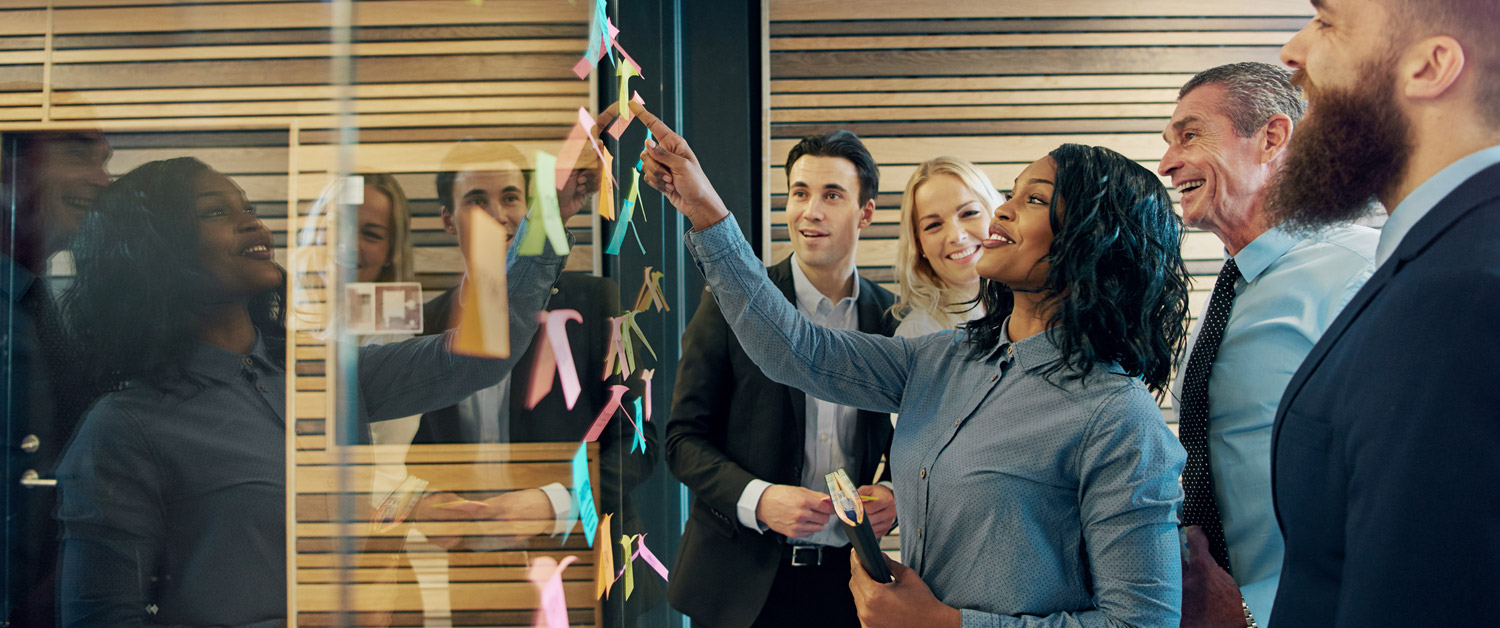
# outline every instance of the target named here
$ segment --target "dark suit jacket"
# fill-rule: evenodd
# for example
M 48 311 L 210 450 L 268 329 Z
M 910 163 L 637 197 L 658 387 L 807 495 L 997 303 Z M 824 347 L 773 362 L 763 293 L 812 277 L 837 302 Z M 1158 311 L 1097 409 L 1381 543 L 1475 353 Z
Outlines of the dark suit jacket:
M 806 399 L 801 391 L 770 381 L 744 352 L 710 293 L 706 292 L 684 334 L 671 414 L 667 424 L 666 457 L 672 472 L 695 496 L 669 586 L 669 599 L 674 608 L 715 628 L 748 626 L 762 610 L 778 567 L 786 538 L 774 532 L 756 533 L 738 523 L 737 503 L 745 487 L 755 478 L 774 484 L 800 485 L 804 459 Z M 846 469 L 858 485 L 871 483 L 882 455 L 888 453 L 893 429 L 888 414 L 859 411 L 853 466 Z M 895 297 L 869 280 L 859 278 L 858 329 L 890 336 L 895 322 L 886 314 Z M 796 302 L 790 258 L 768 269 L 768 275 L 789 301 Z
M 1279 407 L 1273 433 L 1273 486 L 1278 518 L 1285 537 L 1285 560 L 1272 617 L 1274 628 L 1366 628 L 1384 626 L 1491 626 L 1500 624 L 1500 387 L 1495 380 L 1500 338 L 1500 165 L 1471 177 L 1418 222 L 1326 332 L 1291 381 Z

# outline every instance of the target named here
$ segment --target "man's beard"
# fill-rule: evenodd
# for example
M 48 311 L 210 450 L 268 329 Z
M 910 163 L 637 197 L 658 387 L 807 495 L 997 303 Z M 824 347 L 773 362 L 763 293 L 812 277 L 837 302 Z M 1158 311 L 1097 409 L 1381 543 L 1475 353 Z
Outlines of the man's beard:
M 1360 74 L 1371 79 L 1352 89 L 1317 88 L 1308 84 L 1304 71 L 1297 71 L 1292 81 L 1306 89 L 1309 101 L 1309 115 L 1295 131 L 1288 150 L 1287 160 L 1271 185 L 1267 199 L 1271 222 L 1295 232 L 1311 232 L 1333 224 L 1353 221 L 1368 214 L 1377 198 L 1397 186 L 1408 162 L 1410 124 L 1395 102 L 1392 60 L 1382 63 L 1366 64 Z

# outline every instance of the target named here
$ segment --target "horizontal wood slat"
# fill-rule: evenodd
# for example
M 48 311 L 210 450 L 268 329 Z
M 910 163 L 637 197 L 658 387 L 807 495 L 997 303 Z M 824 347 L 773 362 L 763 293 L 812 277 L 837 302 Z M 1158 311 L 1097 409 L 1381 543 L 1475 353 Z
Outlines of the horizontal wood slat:
M 1262 0 L 1255 2 L 1242 2 L 1235 0 L 1209 0 L 1186 6 L 1173 0 L 1132 0 L 1128 2 L 1113 2 L 1105 0 L 1008 0 L 1001 2 L 986 0 L 947 0 L 943 2 L 911 2 L 907 0 L 867 0 L 860 3 L 856 13 L 848 3 L 840 0 L 769 0 L 771 21 L 930 19 L 1100 17 L 1170 16 L 1303 16 L 1311 13 L 1306 0 Z

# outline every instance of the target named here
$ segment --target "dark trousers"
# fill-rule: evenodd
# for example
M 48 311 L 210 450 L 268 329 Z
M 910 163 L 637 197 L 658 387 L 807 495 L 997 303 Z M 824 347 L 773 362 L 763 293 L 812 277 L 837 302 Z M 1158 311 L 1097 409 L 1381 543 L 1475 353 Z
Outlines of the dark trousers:
M 751 628 L 793 628 L 805 626 L 821 628 L 860 628 L 855 606 L 848 584 L 850 579 L 849 547 L 825 550 L 822 563 L 817 566 L 792 566 L 787 558 L 782 560 L 766 602 Z

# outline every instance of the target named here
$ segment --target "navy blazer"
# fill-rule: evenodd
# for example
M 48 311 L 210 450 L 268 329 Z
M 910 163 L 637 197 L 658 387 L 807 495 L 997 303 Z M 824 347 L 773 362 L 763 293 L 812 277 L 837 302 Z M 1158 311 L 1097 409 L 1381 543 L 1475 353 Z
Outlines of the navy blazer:
M 1366 628 L 1384 626 L 1500 626 L 1500 391 L 1495 364 L 1500 351 L 1500 166 L 1493 166 L 1466 181 L 1422 218 L 1329 328 L 1291 380 L 1279 407 L 1273 431 L 1273 488 L 1278 519 L 1285 536 L 1285 561 L 1275 602 L 1273 628 Z

